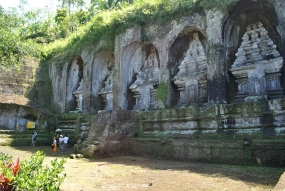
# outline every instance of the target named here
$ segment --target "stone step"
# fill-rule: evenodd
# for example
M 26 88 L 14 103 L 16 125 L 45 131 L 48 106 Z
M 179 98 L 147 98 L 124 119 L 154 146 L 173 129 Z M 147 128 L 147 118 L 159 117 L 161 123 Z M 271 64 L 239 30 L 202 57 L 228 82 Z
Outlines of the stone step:
M 77 122 L 76 119 L 71 119 L 69 120 L 59 120 L 59 124 L 64 123 L 76 123 Z

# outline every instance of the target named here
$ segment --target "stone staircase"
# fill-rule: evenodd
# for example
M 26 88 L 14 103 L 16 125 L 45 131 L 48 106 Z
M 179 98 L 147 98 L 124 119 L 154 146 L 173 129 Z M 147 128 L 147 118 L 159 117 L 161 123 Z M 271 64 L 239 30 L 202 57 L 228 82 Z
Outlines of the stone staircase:
M 76 117 L 74 118 L 70 117 L 72 118 L 59 118 L 59 129 L 60 129 L 67 133 L 72 133 L 76 131 L 76 125 L 77 121 Z
M 30 146 L 31 144 L 31 138 L 32 132 L 35 130 L 26 130 L 22 132 L 11 130 L 0 130 L 0 146 Z M 48 132 L 37 132 L 37 145 L 40 146 L 48 146 L 51 144 L 52 140 L 52 137 L 55 135 Z

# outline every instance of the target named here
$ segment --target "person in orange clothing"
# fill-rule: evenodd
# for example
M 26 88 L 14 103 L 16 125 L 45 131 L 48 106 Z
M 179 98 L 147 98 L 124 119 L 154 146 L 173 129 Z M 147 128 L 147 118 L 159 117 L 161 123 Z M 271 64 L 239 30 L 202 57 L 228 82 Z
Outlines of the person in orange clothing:
M 52 155 L 55 155 L 57 150 L 57 145 L 56 136 L 55 138 L 54 136 L 52 145 L 53 153 Z

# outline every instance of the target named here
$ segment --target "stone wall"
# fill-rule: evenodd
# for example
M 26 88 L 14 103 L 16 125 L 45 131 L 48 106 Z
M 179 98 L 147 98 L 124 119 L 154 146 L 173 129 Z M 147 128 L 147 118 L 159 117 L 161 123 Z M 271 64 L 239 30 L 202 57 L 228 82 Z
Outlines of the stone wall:
M 0 93 L 3 95 L 14 95 L 27 96 L 27 95 L 34 84 L 35 79 L 36 77 L 36 73 L 38 66 L 39 65 L 37 60 L 36 60 L 31 59 L 26 61 L 27 63 L 17 70 L 16 68 L 2 69 L 0 69 L 1 70 L 0 75 Z
M 107 49 L 103 40 L 98 43 L 93 50 L 86 47 L 79 55 L 75 55 L 69 60 L 60 63 L 54 62 L 50 64 L 48 73 L 51 84 L 51 93 L 47 96 L 50 101 L 50 109 L 56 114 L 75 113 L 75 117 L 67 120 L 61 119 L 58 123 L 67 129 L 78 133 L 82 128 L 79 138 L 81 142 L 78 147 L 79 152 L 85 152 L 86 147 L 96 141 L 104 148 L 107 143 L 116 145 L 129 137 L 135 146 L 128 145 L 130 152 L 137 154 L 138 148 L 142 148 L 149 155 L 154 155 L 152 143 L 158 148 L 162 148 L 162 156 L 183 159 L 217 161 L 223 149 L 226 150 L 224 161 L 232 161 L 231 154 L 236 152 L 235 159 L 243 161 L 257 161 L 263 157 L 262 162 L 280 157 L 283 161 L 283 156 L 275 155 L 281 148 L 284 131 L 284 90 L 285 86 L 284 79 L 285 41 L 284 4 L 283 0 L 241 0 L 227 11 L 223 11 L 212 9 L 187 15 L 162 25 L 157 24 L 132 27 L 116 37 L 114 50 Z M 10 84 L 4 83 L 3 78 L 1 87 L 3 92 L 16 94 L 25 92 L 19 84 L 28 84 L 30 80 L 19 78 L 12 88 L 8 88 L 17 80 L 11 77 Z M 267 158 L 258 154 L 263 145 L 265 149 L 269 141 L 268 151 L 273 149 L 272 157 Z M 93 120 L 77 120 L 80 114 L 92 115 L 97 118 Z M 270 143 L 279 145 L 275 150 Z M 35 100 L 41 99 L 34 93 Z M 42 89 L 50 89 L 44 84 Z M 42 92 L 40 88 L 35 92 Z
M 43 130 L 41 127 L 42 124 L 39 124 L 37 120 L 39 118 L 41 118 L 40 113 L 38 110 L 34 109 L 29 105 L 30 106 L 24 105 L 20 105 L 20 103 L 18 102 L 12 103 L 11 102 L 13 102 L 13 98 L 10 95 L 10 103 L 4 103 L 0 103 L 0 124 L 1 130 L 14 130 L 19 131 L 21 132 L 26 130 L 27 124 L 28 122 L 32 122 L 31 126 L 30 127 L 38 128 L 39 130 Z M 2 102 L 5 99 L 2 95 L 1 98 Z M 20 98 L 15 98 L 18 99 Z
M 46 109 L 49 108 L 50 90 L 50 85 L 49 81 L 47 68 L 36 59 L 27 59 L 23 65 L 19 69 L 13 68 L 5 69 L 1 69 L 0 76 L 0 129 L 22 131 L 26 130 L 27 122 L 33 122 L 39 130 L 48 130 L 43 128 L 42 127 L 46 120 L 47 122 L 46 116 L 52 114 Z

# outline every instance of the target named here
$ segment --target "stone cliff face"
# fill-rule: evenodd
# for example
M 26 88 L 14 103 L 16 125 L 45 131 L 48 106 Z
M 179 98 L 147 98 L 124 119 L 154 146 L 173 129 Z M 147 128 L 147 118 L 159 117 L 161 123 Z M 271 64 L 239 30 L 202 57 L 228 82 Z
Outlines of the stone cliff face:
M 38 60 L 30 59 L 26 60 L 26 64 L 24 65 L 18 70 L 15 68 L 10 68 L 9 70 L 1 69 L 0 76 L 0 117 L 0 129 L 13 130 L 17 130 L 21 131 L 25 130 L 27 122 L 34 122 L 38 125 L 37 123 L 41 113 L 45 114 L 46 112 L 42 109 L 41 109 L 44 104 L 46 107 L 49 99 L 49 94 L 45 93 L 50 90 L 46 83 L 41 81 L 41 79 L 47 76 L 42 76 L 38 78 L 41 69 Z M 39 84 L 45 85 L 46 89 L 39 90 Z M 38 104 L 39 101 L 42 104 Z M 45 95 L 46 97 L 41 96 Z
M 90 114 L 101 113 L 95 121 L 90 121 L 90 134 L 84 142 L 86 147 L 87 141 L 101 140 L 122 132 L 122 126 L 127 134 L 136 138 L 151 138 L 164 137 L 176 139 L 204 138 L 209 139 L 220 137 L 226 139 L 247 136 L 282 138 L 284 131 L 283 123 L 285 122 L 284 107 L 284 98 L 285 18 L 285 6 L 283 0 L 240 0 L 227 12 L 211 9 L 198 13 L 194 13 L 172 21 L 164 25 L 138 26 L 130 28 L 116 37 L 114 51 L 108 50 L 99 42 L 95 50 L 82 50 L 81 55 L 76 55 L 65 63 L 51 63 L 49 72 L 52 88 L 50 107 L 53 112 L 57 114 L 71 113 Z M 184 149 L 194 145 L 198 151 L 201 144 L 173 141 L 171 152 L 175 158 L 198 158 L 203 156 L 198 154 L 192 157 L 190 148 L 187 153 Z M 227 146 L 212 142 L 213 148 L 222 149 Z M 71 118 L 64 126 L 72 126 L 77 129 Z M 129 118 L 116 117 L 124 114 L 127 109 Z M 99 133 L 94 130 L 97 126 L 106 130 Z M 110 115 L 113 122 L 103 121 Z M 242 152 L 244 144 L 241 144 L 238 152 Z M 185 152 L 183 156 L 179 155 L 181 148 Z M 215 152 L 208 150 L 204 152 Z
M 127 149 L 131 154 L 142 155 L 140 151 L 147 155 L 163 156 L 169 158 L 211 161 L 224 161 L 238 163 L 258 161 L 258 164 L 275 165 L 284 165 L 280 160 L 272 162 L 274 158 L 285 158 L 277 152 L 282 146 L 282 138 L 284 134 L 284 58 L 285 42 L 284 3 L 280 1 L 254 1 L 242 0 L 237 3 L 227 12 L 223 12 L 216 10 L 206 10 L 200 13 L 195 13 L 170 22 L 164 26 L 156 25 L 145 27 L 137 26 L 129 29 L 116 37 L 115 48 L 114 52 L 101 51 L 86 59 L 90 52 L 82 51 L 83 64 L 83 78 L 85 83 L 83 99 L 84 104 L 82 109 L 86 114 L 101 112 L 96 121 L 91 124 L 88 136 L 83 145 L 97 141 L 102 143 L 102 153 L 109 149 L 109 153 L 114 152 L 113 147 L 118 148 L 117 141 L 121 140 L 125 135 L 134 138 L 119 149 Z M 117 118 L 118 114 L 131 117 L 122 119 Z M 275 139 L 274 145 L 268 143 L 266 139 Z M 104 133 L 96 131 L 98 126 Z M 141 36 L 148 40 L 141 41 Z M 129 110 L 128 116 L 124 111 Z M 108 110 L 105 114 L 101 110 Z M 110 118 L 107 125 L 106 118 Z M 267 151 L 270 155 L 264 155 Z M 164 97 L 165 101 L 160 98 Z
M 211 102 L 220 103 L 230 103 L 234 101 L 243 102 L 249 95 L 266 99 L 280 98 L 284 95 L 283 88 L 284 38 L 284 20 L 284 14 L 278 6 L 280 1 L 261 1 L 261 3 L 242 0 L 232 7 L 228 13 L 215 10 L 207 10 L 184 17 L 178 20 L 174 20 L 163 26 L 157 25 L 142 28 L 138 26 L 130 29 L 116 38 L 114 52 L 102 49 L 98 52 L 84 50 L 80 56 L 75 56 L 73 60 L 57 67 L 57 63 L 53 63 L 50 69 L 50 76 L 53 82 L 53 93 L 52 102 L 56 113 L 66 113 L 76 110 L 78 104 L 73 93 L 79 86 L 79 81 L 83 81 L 82 113 L 96 113 L 101 110 L 134 110 L 159 108 L 169 106 L 188 106 L 194 104 L 202 104 Z M 163 107 L 155 97 L 157 89 L 162 82 L 168 85 L 167 100 Z M 145 62 L 156 63 L 156 69 L 147 69 Z M 248 67 L 243 67 L 236 63 L 245 57 Z M 264 68 L 265 60 L 268 66 L 262 78 L 260 76 L 260 68 Z M 148 82 L 154 74 L 156 78 L 155 82 Z M 147 41 L 141 41 L 141 35 L 146 37 Z M 155 57 L 150 57 L 152 49 L 155 53 Z M 257 67 L 256 71 L 248 68 L 252 66 Z M 272 63 L 275 69 L 269 72 Z M 253 26 L 262 27 L 262 29 L 254 29 Z M 244 80 L 249 80 L 245 85 Z

